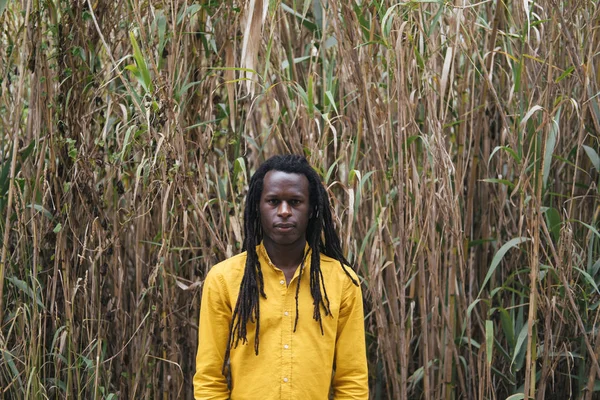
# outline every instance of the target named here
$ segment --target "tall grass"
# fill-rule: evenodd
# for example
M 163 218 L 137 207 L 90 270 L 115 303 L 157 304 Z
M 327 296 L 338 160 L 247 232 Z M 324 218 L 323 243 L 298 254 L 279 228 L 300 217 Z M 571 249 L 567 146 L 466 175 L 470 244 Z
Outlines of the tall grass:
M 278 152 L 304 153 L 321 174 L 330 192 L 343 246 L 363 279 L 372 399 L 594 399 L 600 389 L 598 318 L 600 299 L 599 93 L 600 7 L 594 1 L 378 1 L 304 0 L 103 2 L 52 0 L 0 1 L 0 198 L 2 245 L 0 268 L 0 398 L 190 398 L 202 279 L 213 264 L 240 251 L 243 203 L 249 177 L 261 161 Z

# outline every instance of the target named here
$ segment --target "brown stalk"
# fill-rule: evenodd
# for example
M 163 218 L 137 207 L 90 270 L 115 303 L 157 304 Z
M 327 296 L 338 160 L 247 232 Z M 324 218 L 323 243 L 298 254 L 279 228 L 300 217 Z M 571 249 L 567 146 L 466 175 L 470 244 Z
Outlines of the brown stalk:
M 405 153 L 408 153 L 406 126 L 409 124 L 406 109 L 403 104 L 408 98 L 406 87 L 400 84 L 404 80 L 405 74 L 404 62 L 397 62 L 397 71 L 398 77 L 396 85 L 397 97 L 397 115 L 396 150 L 398 155 L 397 174 L 397 184 L 401 191 L 398 197 L 398 224 L 397 231 L 402 233 L 406 232 L 405 221 L 407 217 L 405 213 L 406 189 L 407 184 L 404 171 L 408 169 L 408 160 L 405 160 Z M 398 393 L 399 397 L 403 399 L 407 398 L 407 381 L 408 349 L 406 337 L 406 293 L 404 285 L 406 281 L 407 261 L 405 250 L 408 242 L 406 234 L 399 234 L 399 244 L 394 249 L 394 255 L 398 268 L 398 279 L 401 290 L 399 292 L 399 339 L 397 356 L 400 367 L 400 383 L 394 379 L 394 384 L 400 388 L 395 388 L 394 393 Z M 399 30 L 395 50 L 398 58 L 402 60 L 403 52 L 401 47 L 403 32 L 406 24 L 403 23 Z
M 549 351 L 543 351 L 541 376 L 548 376 L 550 366 L 549 357 Z M 554 62 L 553 52 L 549 52 L 547 63 L 547 79 L 546 77 L 547 82 L 553 82 L 553 68 L 550 67 Z M 544 323 L 544 329 L 547 333 L 549 337 L 552 337 L 552 326 L 551 321 L 552 313 L 548 312 L 547 311 Z M 544 143 L 544 154 L 541 165 L 545 165 L 546 151 L 547 151 L 549 134 L 552 127 L 552 120 L 550 123 L 546 124 L 545 135 L 546 133 L 546 139 Z M 546 380 L 541 378 L 540 383 L 537 389 L 537 399 L 543 399 L 546 391 Z M 546 298 L 551 298 L 551 279 L 548 277 L 546 284 Z M 551 110 L 550 97 L 550 93 L 546 93 L 546 99 L 545 106 L 546 110 Z M 547 231 L 546 223 L 540 215 L 539 224 L 544 226 L 544 230 Z M 546 239 L 553 248 L 552 238 L 546 235 Z M 548 92 L 551 92 L 553 86 L 551 83 Z M 553 24 L 550 31 L 554 31 L 554 26 Z M 549 347 L 546 342 L 545 346 L 546 350 Z M 539 300 L 544 301 L 543 297 Z M 540 202 L 541 200 L 541 193 L 540 195 Z
M 14 184 L 16 167 L 16 163 L 19 147 L 19 139 L 18 132 L 20 131 L 19 124 L 19 117 L 23 99 L 23 90 L 25 74 L 25 57 L 22 57 L 19 67 L 20 72 L 19 77 L 17 97 L 18 101 L 15 107 L 17 112 L 12 114 L 16 117 L 12 127 L 13 131 L 11 160 L 9 178 L 9 186 L 6 209 L 6 214 L 5 219 L 2 252 L 0 258 L 0 326 L 2 325 L 4 310 L 3 302 L 4 298 L 4 282 L 6 271 L 8 246 L 11 228 L 11 219 L 13 198 L 15 189 Z M 27 31 L 29 28 L 28 24 L 30 12 L 31 2 L 27 2 L 25 14 L 25 27 Z
M 261 43 L 261 34 L 268 7 L 268 1 L 264 0 L 247 0 L 247 7 L 246 21 L 244 29 L 242 51 L 240 63 L 241 67 L 251 70 L 255 70 L 259 51 Z M 250 72 L 245 72 L 246 80 L 246 89 L 252 98 L 254 96 L 255 86 L 253 81 L 254 73 Z
M 537 360 L 532 356 L 535 351 L 534 346 L 533 330 L 534 326 L 537 322 L 538 300 L 538 295 L 537 291 L 539 270 L 540 230 L 541 225 L 544 225 L 543 217 L 541 212 L 543 180 L 538 171 L 535 190 L 535 201 L 532 208 L 533 215 L 530 216 L 530 229 L 533 233 L 532 243 L 533 251 L 530 260 L 530 283 L 528 320 L 527 322 L 528 328 L 525 377 L 524 388 L 524 395 L 530 398 L 535 398 L 536 382 L 535 378 L 536 372 Z M 535 146 L 545 150 L 548 142 L 549 129 L 546 129 L 546 139 L 541 143 L 536 142 Z M 543 153 L 541 164 L 543 167 L 546 154 L 546 150 Z

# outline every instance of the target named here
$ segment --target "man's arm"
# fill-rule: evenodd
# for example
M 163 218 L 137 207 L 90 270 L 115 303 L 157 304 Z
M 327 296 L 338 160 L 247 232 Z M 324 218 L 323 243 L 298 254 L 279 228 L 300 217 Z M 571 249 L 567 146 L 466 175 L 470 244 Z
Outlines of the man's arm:
M 338 321 L 335 358 L 335 372 L 333 383 L 335 400 L 358 399 L 368 399 L 368 376 L 364 327 L 364 318 L 361 288 L 356 286 L 349 279 L 344 291 Z
M 200 314 L 198 348 L 196 360 L 196 372 L 193 379 L 194 389 L 194 396 L 196 400 L 215 400 L 228 399 L 230 395 L 226 380 L 222 373 L 222 368 L 227 344 L 230 322 L 232 313 L 225 284 L 221 275 L 214 273 L 209 273 L 206 278 L 203 289 Z

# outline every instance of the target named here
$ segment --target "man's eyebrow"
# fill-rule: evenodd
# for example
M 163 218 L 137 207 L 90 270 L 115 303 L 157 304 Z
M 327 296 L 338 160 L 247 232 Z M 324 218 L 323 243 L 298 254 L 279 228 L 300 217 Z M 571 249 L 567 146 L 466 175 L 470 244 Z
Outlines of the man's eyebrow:
M 301 198 L 308 197 L 301 193 L 290 193 L 286 195 L 284 195 L 277 193 L 273 193 L 267 192 L 265 193 L 264 193 L 263 197 L 280 197 L 297 198 Z

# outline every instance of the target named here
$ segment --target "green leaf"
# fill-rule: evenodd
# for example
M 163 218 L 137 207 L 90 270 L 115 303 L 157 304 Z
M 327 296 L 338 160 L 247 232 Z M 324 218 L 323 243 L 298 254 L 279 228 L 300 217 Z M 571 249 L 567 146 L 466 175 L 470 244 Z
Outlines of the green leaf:
M 81 366 L 85 365 L 86 369 L 93 369 L 93 364 L 92 360 L 82 355 L 79 355 L 78 360 Z
M 591 106 L 591 110 L 594 114 L 596 117 L 596 119 L 600 119 L 600 109 L 597 98 L 598 94 L 594 95 L 591 89 L 591 86 L 588 86 L 587 88 L 590 98 L 589 102 Z
M 500 319 L 503 331 L 508 343 L 510 350 L 513 351 L 515 347 L 516 343 L 515 342 L 515 338 L 513 322 L 507 310 L 500 307 L 498 310 L 500 314 Z
M 220 121 L 220 119 L 218 120 L 213 120 L 205 121 L 195 124 L 189 126 L 185 128 L 186 131 L 189 130 L 202 126 L 209 125 Z
M 527 337 L 528 331 L 528 325 L 524 324 L 520 332 L 515 348 L 512 361 L 511 364 L 511 368 L 512 370 L 512 365 L 516 363 L 517 365 L 517 369 L 518 371 L 521 367 L 521 358 L 523 357 L 518 357 L 521 352 L 521 350 L 525 341 Z M 519 360 L 516 359 L 519 358 Z M 523 354 L 524 356 L 524 351 Z
M 530 109 L 528 111 L 523 118 L 520 123 L 520 127 L 522 128 L 526 125 L 527 121 L 531 118 L 534 113 L 538 111 L 543 110 L 543 107 L 539 105 L 535 105 Z
M 391 31 L 392 25 L 393 20 L 392 13 L 396 7 L 397 7 L 404 4 L 402 3 L 397 3 L 388 8 L 382 19 L 382 23 L 381 23 L 383 34 L 384 36 L 389 38 L 389 37 Z
M 488 365 L 491 365 L 492 361 L 494 338 L 494 331 L 493 322 L 490 320 L 486 320 L 486 349 L 487 361 Z
M 361 203 L 363 192 L 364 194 L 364 186 L 371 176 L 375 171 L 371 171 L 367 172 L 363 177 L 359 171 L 354 169 L 355 174 L 358 178 L 359 183 L 357 188 L 355 201 L 354 208 L 354 216 L 358 215 L 358 209 Z
M 8 1 L 9 0 L 0 0 L 0 18 L 7 7 Z
M 8 193 L 10 182 L 9 176 L 12 159 L 12 147 L 9 153 L 3 164 L 1 164 L 0 173 L 0 198 Z M 15 177 L 21 169 L 21 162 L 24 162 L 29 156 L 32 152 L 36 141 L 32 141 L 25 149 L 21 151 L 20 156 L 21 157 L 17 157 L 17 161 L 15 171 Z M 1 206 L 0 209 L 1 212 Z
M 161 57 L 164 49 L 165 43 L 166 25 L 167 23 L 165 15 L 162 11 L 156 11 L 156 23 L 158 36 L 159 40 L 158 47 L 158 51 L 159 57 Z
M 555 81 L 557 83 L 559 82 L 568 76 L 570 76 L 575 69 L 573 66 L 571 66 L 558 77 Z
M 301 84 L 296 84 L 295 86 L 297 90 L 297 92 L 301 99 L 304 104 L 308 104 L 308 95 L 302 86 L 299 85 Z
M 59 233 L 62 229 L 62 224 L 60 223 L 58 223 L 53 230 L 54 233 Z
M 481 300 L 482 299 L 478 298 L 475 300 L 468 306 L 467 311 L 467 316 L 470 316 L 473 309 L 477 303 L 481 301 Z
M 21 159 L 23 162 L 30 156 L 33 151 L 35 146 L 35 142 L 36 141 L 32 140 L 29 145 L 25 149 L 21 151 Z
M 552 155 L 553 155 L 556 144 L 559 126 L 560 117 L 561 109 L 559 108 L 555 116 L 552 120 L 552 124 L 545 144 L 544 163 L 543 168 L 543 188 L 547 187 L 547 182 L 549 175 L 552 159 Z
M 235 160 L 234 165 L 234 174 L 235 178 L 239 173 L 240 172 L 244 173 L 243 174 L 244 181 L 247 181 L 247 171 L 245 161 L 243 157 L 239 157 Z
M 521 159 L 517 153 L 514 150 L 507 146 L 496 146 L 490 155 L 489 159 L 488 160 L 488 167 L 491 160 L 495 153 L 499 151 L 499 150 L 503 150 L 505 151 L 512 156 L 515 161 L 519 164 L 521 163 Z
M 337 159 L 337 160 L 333 162 L 331 166 L 329 168 L 325 176 L 324 181 L 325 184 L 328 185 L 332 174 L 339 161 L 339 159 Z
M 312 0 L 312 12 L 315 19 L 315 24 L 317 28 L 319 34 L 323 25 L 323 7 L 321 3 L 321 0 Z
M 498 183 L 506 185 L 512 189 L 514 189 L 515 186 L 513 182 L 510 181 L 505 179 L 487 178 L 485 179 L 482 180 L 482 181 L 490 183 Z
M 330 103 L 333 107 L 337 115 L 339 112 L 336 106 L 336 103 L 332 93 L 330 92 L 332 91 L 327 90 L 325 93 L 326 96 Z
M 180 24 L 186 16 L 190 16 L 190 17 L 197 13 L 201 8 L 201 6 L 197 4 L 193 4 L 189 6 L 186 9 L 179 13 L 177 20 L 177 24 Z
M 475 340 L 474 339 L 462 336 L 463 337 L 458 338 L 455 340 L 457 344 L 461 344 L 470 345 L 478 349 L 479 349 L 481 345 Z
M 120 160 L 123 161 L 127 153 L 127 149 L 131 146 L 129 146 L 130 142 L 131 134 L 137 127 L 136 125 L 132 125 L 127 129 L 123 143 L 123 146 L 121 152 L 119 156 Z
M 179 93 L 179 95 L 180 97 L 184 95 L 190 88 L 203 82 L 204 82 L 204 79 L 200 81 L 196 81 L 185 84 L 181 89 Z
M 308 113 L 311 118 L 314 117 L 314 104 L 313 83 L 313 76 L 309 75 L 308 79 L 307 96 L 308 96 L 307 103 Z
M 12 157 L 12 148 L 6 160 L 5 160 L 0 171 L 0 196 L 6 195 L 10 186 L 9 174 Z
M 600 291 L 593 278 L 585 271 L 575 266 L 574 268 L 582 274 L 587 282 L 593 287 L 598 294 L 600 294 Z
M 23 383 L 21 377 L 22 372 L 19 372 L 19 370 L 16 366 L 14 362 L 13 357 L 11 353 L 5 350 L 0 348 L 0 353 L 1 351 L 6 364 L 10 368 L 12 375 L 12 379 L 17 381 L 19 382 L 19 386 L 22 387 Z
M 482 284 L 478 297 L 480 296 L 487 283 L 493 274 L 500 263 L 504 256 L 511 248 L 516 247 L 520 244 L 531 239 L 523 237 L 518 237 L 512 239 L 503 245 L 494 256 L 489 269 Z
M 521 400 L 525 398 L 525 395 L 522 393 L 516 393 L 518 394 L 514 394 L 508 397 L 506 400 Z
M 284 3 L 282 1 L 281 5 L 281 9 L 284 11 L 289 13 L 297 18 L 309 31 L 314 32 L 318 30 L 318 29 L 317 25 L 313 22 L 307 19 L 301 14 L 297 12 L 293 9 Z
M 67 138 L 66 141 L 68 148 L 68 154 L 70 158 L 74 161 L 76 161 L 77 157 L 77 148 L 75 147 L 76 143 L 76 141 L 70 138 Z
M 152 83 L 149 70 L 148 69 L 147 64 L 142 53 L 134 34 L 133 31 L 130 31 L 130 38 L 133 48 L 134 54 L 134 58 L 137 66 L 140 73 L 142 85 L 147 93 L 151 93 L 153 90 Z
M 45 309 L 45 307 L 39 295 L 39 293 L 35 293 L 33 289 L 28 286 L 26 282 L 15 277 L 10 276 L 6 278 L 9 282 L 13 284 L 16 288 L 24 293 L 38 304 L 40 308 Z
M 592 277 L 595 276 L 600 268 L 600 257 L 595 263 L 588 268 L 588 272 Z
M 138 68 L 135 64 L 130 64 L 126 66 L 125 65 L 125 69 L 131 71 L 136 77 L 140 77 L 141 79 L 141 75 Z
M 579 222 L 580 223 L 586 227 L 590 230 L 597 236 L 600 238 L 600 232 L 594 227 L 588 224 L 578 220 L 574 220 L 575 222 Z
M 588 146 L 584 145 L 583 146 L 583 147 L 591 162 L 595 169 L 600 172 L 600 158 L 597 152 L 592 148 Z
M 555 240 L 558 241 L 560 234 L 560 230 L 562 223 L 560 215 L 558 211 L 554 208 L 550 207 L 545 210 L 546 221 L 550 232 Z
M 46 209 L 41 205 L 37 204 L 29 204 L 25 207 L 29 208 L 33 208 L 37 211 L 42 213 L 45 216 L 51 220 L 55 219 L 54 218 L 54 217 L 50 211 Z

